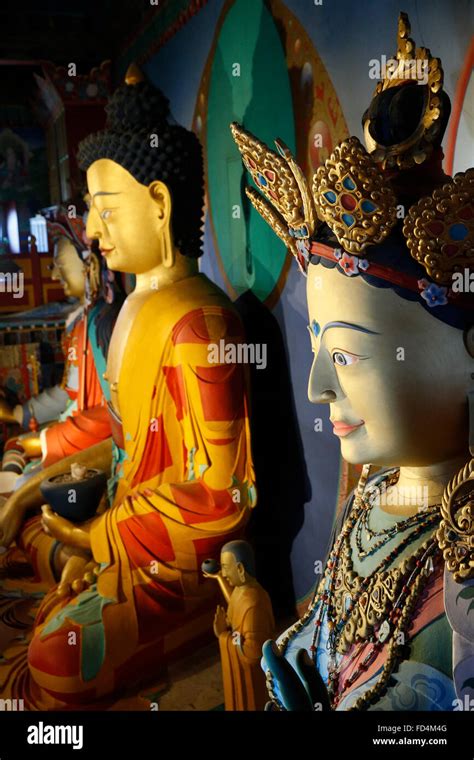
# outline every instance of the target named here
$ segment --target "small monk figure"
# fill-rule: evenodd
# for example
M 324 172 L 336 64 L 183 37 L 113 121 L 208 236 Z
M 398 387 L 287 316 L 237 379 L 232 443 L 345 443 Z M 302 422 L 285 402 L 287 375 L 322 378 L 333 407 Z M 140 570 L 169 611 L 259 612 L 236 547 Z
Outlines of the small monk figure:
M 214 573 L 203 571 L 205 577 L 213 577 L 218 581 L 228 606 L 226 611 L 221 605 L 217 607 L 214 622 L 214 632 L 219 641 L 224 689 L 225 707 L 226 711 L 252 711 L 263 710 L 268 697 L 265 685 L 265 676 L 260 664 L 263 643 L 273 636 L 275 627 L 271 601 L 268 594 L 255 578 L 255 561 L 253 549 L 245 540 L 235 540 L 225 544 L 221 551 L 221 572 Z

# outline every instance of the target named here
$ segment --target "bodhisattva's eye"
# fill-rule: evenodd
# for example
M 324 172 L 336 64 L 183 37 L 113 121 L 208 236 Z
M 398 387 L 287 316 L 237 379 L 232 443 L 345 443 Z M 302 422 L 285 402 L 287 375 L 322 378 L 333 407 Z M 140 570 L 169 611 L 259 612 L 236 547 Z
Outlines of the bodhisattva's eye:
M 357 363 L 361 357 L 356 356 L 356 355 L 339 350 L 335 350 L 332 354 L 333 363 L 339 366 L 346 366 Z
M 100 215 L 103 220 L 108 220 L 111 214 L 111 210 L 109 209 L 104 209 L 106 210 L 102 211 Z

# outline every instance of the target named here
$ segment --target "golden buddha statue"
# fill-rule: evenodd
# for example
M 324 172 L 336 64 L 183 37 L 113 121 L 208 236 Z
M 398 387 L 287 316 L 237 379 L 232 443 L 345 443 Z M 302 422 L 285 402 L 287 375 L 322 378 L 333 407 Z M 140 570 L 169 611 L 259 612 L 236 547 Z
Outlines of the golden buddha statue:
M 412 42 L 407 15 L 400 14 L 396 73 L 378 84 L 375 96 L 363 119 L 367 151 L 354 136 L 341 143 L 314 175 L 311 188 L 286 146 L 277 139 L 277 153 L 236 124 L 231 126 L 234 138 L 258 190 L 246 189 L 255 207 L 290 248 L 307 279 L 308 325 L 314 357 L 308 391 L 310 402 L 329 404 L 334 433 L 341 439 L 341 454 L 349 463 L 364 464 L 360 482 L 339 517 L 323 575 L 306 614 L 276 641 L 264 645 L 264 665 L 274 709 L 288 710 L 424 710 L 455 710 L 471 694 L 474 629 L 468 600 L 472 598 L 474 502 L 474 299 L 470 290 L 458 286 L 474 262 L 474 169 L 450 178 L 443 174 L 441 143 L 451 107 L 442 87 L 443 77 L 440 61 Z M 428 71 L 428 83 L 416 80 L 419 70 Z M 372 465 L 382 469 L 370 476 Z
M 275 625 L 270 597 L 256 579 L 255 560 L 253 550 L 249 543 L 241 540 L 228 542 L 222 547 L 220 560 L 221 570 L 217 573 L 202 572 L 206 577 L 217 578 L 228 606 L 226 611 L 220 604 L 215 613 L 213 628 L 219 642 L 224 690 L 225 706 L 226 711 L 248 711 L 263 710 L 268 699 L 265 683 L 265 676 L 261 668 L 262 645 L 274 635 Z
M 106 704 L 121 690 L 148 680 L 170 661 L 207 639 L 215 605 L 215 588 L 201 579 L 200 566 L 204 557 L 218 557 L 222 544 L 241 535 L 255 500 L 250 444 L 246 376 L 243 365 L 209 362 L 209 347 L 219 341 L 234 345 L 244 341 L 240 320 L 226 295 L 198 271 L 203 207 L 203 172 L 201 147 L 194 134 L 170 122 L 168 100 L 138 75 L 121 86 L 109 101 L 107 129 L 86 139 L 80 146 L 79 161 L 86 174 L 91 201 L 87 225 L 87 236 L 98 241 L 109 268 L 136 274 L 136 286 L 122 307 L 113 332 L 106 371 L 111 391 L 109 407 L 113 437 L 112 463 L 107 441 L 80 452 L 73 460 L 99 469 L 112 464 L 114 495 L 109 510 L 85 524 L 73 524 L 43 506 L 43 529 L 70 550 L 60 583 L 61 595 L 53 588 L 40 605 L 28 647 L 5 649 L 0 667 L 0 693 L 23 696 L 27 709 L 57 709 Z M 26 509 L 41 503 L 37 480 L 23 486 L 22 503 Z M 68 468 L 70 457 L 45 469 L 44 477 Z

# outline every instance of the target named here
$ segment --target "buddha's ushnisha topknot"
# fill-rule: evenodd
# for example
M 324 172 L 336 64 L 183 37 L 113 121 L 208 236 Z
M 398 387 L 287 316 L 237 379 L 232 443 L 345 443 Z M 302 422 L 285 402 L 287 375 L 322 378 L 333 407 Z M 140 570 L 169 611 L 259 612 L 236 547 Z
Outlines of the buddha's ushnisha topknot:
M 173 122 L 170 115 L 169 101 L 163 93 L 145 80 L 139 81 L 135 73 L 129 84 L 123 83 L 111 97 L 106 108 L 107 118 L 105 130 L 89 136 L 79 144 L 78 164 L 85 172 L 96 160 L 109 159 L 117 163 L 130 173 L 141 184 L 147 185 L 156 180 L 163 181 L 169 189 L 172 200 L 172 216 L 171 221 L 174 241 L 181 254 L 196 258 L 202 254 L 201 244 L 204 191 L 202 148 L 198 139 L 194 133 Z

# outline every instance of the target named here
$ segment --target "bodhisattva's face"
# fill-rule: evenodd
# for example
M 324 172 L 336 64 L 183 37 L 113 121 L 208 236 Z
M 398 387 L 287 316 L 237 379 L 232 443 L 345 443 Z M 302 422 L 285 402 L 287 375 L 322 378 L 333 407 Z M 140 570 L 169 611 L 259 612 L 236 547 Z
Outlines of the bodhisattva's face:
M 308 396 L 313 403 L 330 402 L 330 419 L 335 425 L 334 432 L 340 437 L 342 457 L 351 464 L 370 463 L 388 466 L 423 466 L 438 463 L 464 454 L 467 449 L 467 414 L 466 393 L 471 384 L 470 373 L 474 371 L 474 362 L 464 347 L 462 331 L 447 325 L 431 316 L 419 304 L 402 299 L 391 290 L 370 286 L 360 277 L 348 277 L 335 270 L 312 264 L 308 268 L 307 293 L 310 332 L 314 359 L 309 379 Z
M 233 586 L 240 586 L 243 582 L 241 576 L 239 573 L 239 568 L 241 568 L 241 563 L 237 562 L 234 555 L 230 552 L 221 552 L 221 575 Z
M 61 281 L 66 295 L 80 299 L 84 298 L 85 290 L 85 267 L 71 241 L 64 237 L 59 239 L 55 248 L 53 268 L 51 278 L 55 281 Z
M 171 203 L 169 191 L 162 182 L 156 181 L 147 186 L 140 183 L 126 170 L 117 163 L 108 159 L 101 159 L 92 163 L 87 172 L 87 180 L 90 197 L 90 208 L 87 223 L 86 233 L 89 238 L 98 238 L 102 254 L 106 257 L 108 267 L 112 270 L 138 274 L 146 273 L 162 263 L 162 256 L 160 240 L 163 229 L 170 225 Z

